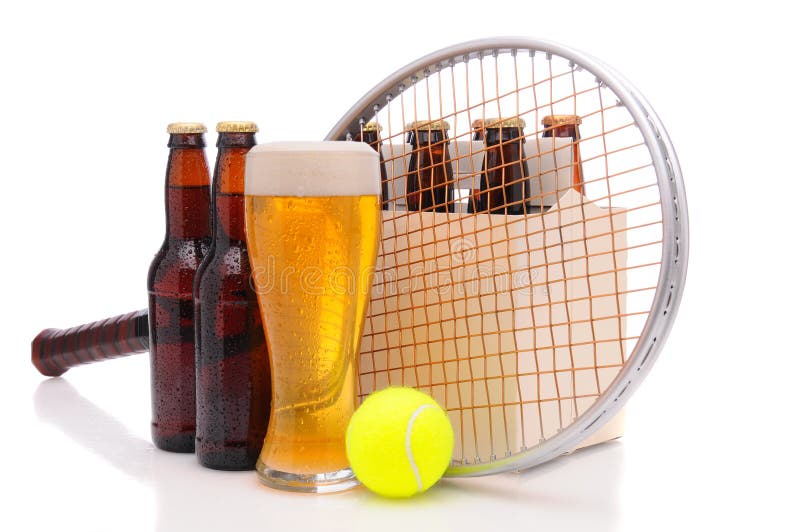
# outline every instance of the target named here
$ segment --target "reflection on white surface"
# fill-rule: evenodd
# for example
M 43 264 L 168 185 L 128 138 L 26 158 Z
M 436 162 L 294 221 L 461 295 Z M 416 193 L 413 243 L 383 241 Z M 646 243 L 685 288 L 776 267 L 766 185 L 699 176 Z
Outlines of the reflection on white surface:
M 131 483 L 138 483 L 151 494 L 154 516 L 144 507 L 131 508 L 117 528 L 160 531 L 247 530 L 296 529 L 409 531 L 421 528 L 428 530 L 502 529 L 577 530 L 616 530 L 619 521 L 618 497 L 624 447 L 619 443 L 611 443 L 573 454 L 527 472 L 472 479 L 446 479 L 426 494 L 404 501 L 386 500 L 373 495 L 362 488 L 341 494 L 324 496 L 283 493 L 261 486 L 252 472 L 220 472 L 201 468 L 191 455 L 177 455 L 156 450 L 150 442 L 134 434 L 120 421 L 83 396 L 64 378 L 42 381 L 34 393 L 35 411 L 41 422 L 52 425 L 93 456 L 94 468 L 86 470 L 83 485 L 95 486 L 96 491 L 115 490 L 122 496 L 129 492 Z M 62 528 L 103 529 L 110 524 L 93 520 L 95 515 L 86 501 L 87 493 L 62 493 L 58 496 L 73 501 L 76 511 L 59 519 Z M 94 484 L 91 477 L 106 479 L 105 484 Z M 124 474 L 120 476 L 106 474 L 108 468 Z

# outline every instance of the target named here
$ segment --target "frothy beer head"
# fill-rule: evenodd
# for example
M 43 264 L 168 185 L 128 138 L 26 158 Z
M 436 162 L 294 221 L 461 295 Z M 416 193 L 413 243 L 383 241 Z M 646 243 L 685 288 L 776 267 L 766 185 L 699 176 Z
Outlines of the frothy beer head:
M 356 196 L 380 194 L 380 171 L 378 153 L 368 145 L 358 142 L 336 141 L 320 141 L 316 142 L 276 142 L 257 145 L 247 154 L 245 176 L 245 194 L 255 196 Z

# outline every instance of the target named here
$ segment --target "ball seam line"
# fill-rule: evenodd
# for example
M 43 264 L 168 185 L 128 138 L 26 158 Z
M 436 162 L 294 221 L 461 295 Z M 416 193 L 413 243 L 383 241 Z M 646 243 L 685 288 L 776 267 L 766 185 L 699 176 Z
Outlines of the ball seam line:
M 422 481 L 417 464 L 414 459 L 411 444 L 411 437 L 413 425 L 416 419 L 421 413 L 425 409 L 434 407 L 430 404 L 426 404 L 417 408 L 412 414 L 408 422 L 406 430 L 405 439 L 406 454 L 417 483 L 418 491 L 422 491 L 423 487 Z

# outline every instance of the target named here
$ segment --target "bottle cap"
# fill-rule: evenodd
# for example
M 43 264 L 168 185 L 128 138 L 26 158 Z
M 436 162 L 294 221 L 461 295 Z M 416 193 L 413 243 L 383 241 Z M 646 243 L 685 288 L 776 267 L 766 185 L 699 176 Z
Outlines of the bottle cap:
M 484 120 L 483 118 L 480 118 L 473 120 L 471 124 L 471 128 L 474 130 L 479 129 L 483 129 L 484 127 Z
M 580 125 L 582 122 L 581 117 L 576 115 L 547 115 L 542 120 L 542 124 L 546 127 L 550 127 L 564 125 Z
M 406 127 L 407 130 L 439 130 L 446 131 L 450 129 L 450 124 L 445 120 L 420 120 L 409 123 Z
M 504 119 L 500 118 L 487 118 L 484 124 L 485 129 L 510 128 L 516 128 L 523 129 L 526 125 L 523 119 L 516 117 Z
M 167 127 L 167 133 L 172 134 L 187 134 L 206 133 L 207 131 L 205 124 L 193 122 L 179 122 L 175 123 L 170 123 Z
M 368 132 L 373 131 L 377 131 L 379 132 L 383 130 L 382 126 L 378 123 L 374 121 L 369 122 L 363 126 L 363 131 Z
M 219 133 L 256 133 L 260 130 L 255 122 L 247 121 L 223 121 L 217 123 L 216 130 Z

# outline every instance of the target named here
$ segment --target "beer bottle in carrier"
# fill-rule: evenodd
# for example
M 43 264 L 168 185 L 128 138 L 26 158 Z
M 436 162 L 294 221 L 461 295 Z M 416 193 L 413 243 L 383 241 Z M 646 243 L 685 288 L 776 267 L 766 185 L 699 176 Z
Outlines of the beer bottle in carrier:
M 219 122 L 218 127 L 217 154 L 213 182 L 213 220 L 214 234 L 211 246 L 195 277 L 196 369 L 197 416 L 196 453 L 199 463 L 210 468 L 228 470 L 248 470 L 254 468 L 266 434 L 270 397 L 269 369 L 266 343 L 256 294 L 251 283 L 251 271 L 245 236 L 244 190 L 245 155 L 256 142 L 257 125 L 252 122 Z
M 585 194 L 579 144 L 580 139 L 579 126 L 582 122 L 581 117 L 576 115 L 548 115 L 543 118 L 542 123 L 545 129 L 542 135 L 543 138 L 558 137 L 571 138 L 573 142 L 573 151 L 572 178 L 573 188 L 581 194 Z
M 170 150 L 166 176 L 166 235 L 163 243 L 151 264 L 148 275 L 150 351 L 151 356 L 152 408 L 152 436 L 154 444 L 160 449 L 176 452 L 193 452 L 195 437 L 195 365 L 193 284 L 195 273 L 207 251 L 211 240 L 209 174 L 205 154 L 204 125 L 195 123 L 175 123 L 168 126 Z
M 477 204 L 478 212 L 488 212 L 492 214 L 525 214 L 525 205 L 529 196 L 529 172 L 523 149 L 525 138 L 523 131 L 525 124 L 521 118 L 487 120 L 485 124 L 485 142 L 486 148 L 481 179 L 481 190 Z
M 377 151 L 379 155 L 381 182 L 381 198 L 383 210 L 389 210 L 389 203 L 390 199 L 389 188 L 389 183 L 384 158 L 382 151 L 382 141 L 380 137 L 380 132 L 383 128 L 377 122 L 371 121 L 364 125 L 360 133 L 357 135 L 355 140 L 367 143 Z
M 454 191 L 455 184 L 452 164 L 449 153 L 448 122 L 444 120 L 425 120 L 411 123 L 407 127 L 412 148 L 407 175 L 406 188 L 406 202 L 409 211 L 455 212 Z

